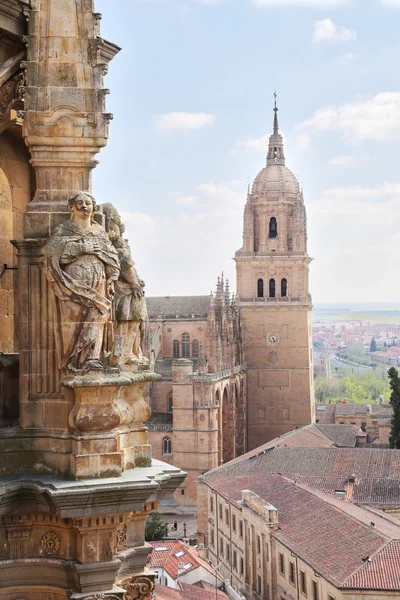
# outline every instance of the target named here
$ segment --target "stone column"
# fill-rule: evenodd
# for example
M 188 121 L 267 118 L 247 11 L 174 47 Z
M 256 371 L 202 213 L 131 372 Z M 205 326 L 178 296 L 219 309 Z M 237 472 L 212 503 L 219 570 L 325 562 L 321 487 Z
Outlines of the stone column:
M 31 161 L 36 173 L 36 192 L 33 200 L 28 207 L 25 223 L 25 233 L 27 237 L 48 237 L 56 225 L 63 219 L 68 198 L 80 190 L 91 190 L 91 171 L 96 165 L 96 155 L 106 144 L 108 136 L 108 124 L 111 117 L 105 110 L 105 98 L 108 90 L 104 89 L 103 77 L 107 70 L 107 63 L 120 50 L 116 46 L 106 42 L 99 37 L 99 23 L 102 16 L 94 12 L 93 0 L 32 0 L 32 10 L 28 11 L 27 59 L 22 65 L 26 71 L 26 81 L 23 134 L 31 155 Z

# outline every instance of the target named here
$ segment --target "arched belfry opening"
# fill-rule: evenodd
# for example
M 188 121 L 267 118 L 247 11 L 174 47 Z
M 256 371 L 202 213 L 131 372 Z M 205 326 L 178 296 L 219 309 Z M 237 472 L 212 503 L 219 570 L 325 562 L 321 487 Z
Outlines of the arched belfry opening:
M 264 296 L 264 280 L 260 278 L 257 283 L 257 297 L 259 298 L 263 298 Z
M 288 283 L 286 278 L 283 278 L 281 281 L 281 297 L 287 297 L 288 293 Z
M 276 294 L 276 286 L 275 279 L 271 278 L 269 282 L 269 297 L 271 298 L 275 298 Z
M 278 236 L 277 220 L 276 217 L 272 217 L 270 220 L 269 225 L 269 238 L 277 238 Z

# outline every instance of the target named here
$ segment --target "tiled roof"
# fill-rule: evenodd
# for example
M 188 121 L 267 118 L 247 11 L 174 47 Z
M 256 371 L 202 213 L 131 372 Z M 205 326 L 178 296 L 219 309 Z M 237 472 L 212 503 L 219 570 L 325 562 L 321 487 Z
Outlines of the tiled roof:
M 146 426 L 151 425 L 168 424 L 172 424 L 173 422 L 173 414 L 171 413 L 161 413 L 153 412 L 150 419 L 146 422 Z
M 205 475 L 206 478 L 211 477 L 232 475 L 236 476 L 247 475 L 264 472 L 270 472 L 292 476 L 300 475 L 319 476 L 348 477 L 353 474 L 361 477 L 374 478 L 390 478 L 400 480 L 400 450 L 390 450 L 367 448 L 310 448 L 304 447 L 292 448 L 282 446 L 264 450 L 262 446 L 255 451 L 244 456 L 241 462 L 232 461 L 221 466 Z
M 158 359 L 155 364 L 155 369 L 154 367 L 155 372 L 159 374 L 165 379 L 172 379 L 172 362 L 177 359 L 169 358 L 162 359 Z M 193 363 L 193 372 L 196 372 L 198 367 L 198 358 L 189 358 Z
M 342 587 L 347 589 L 400 591 L 400 572 L 399 568 L 400 562 L 400 540 L 389 542 L 389 543 L 374 555 L 370 557 L 370 560 L 366 560 L 361 568 L 346 581 Z
M 201 585 L 192 585 L 181 582 L 179 584 L 181 588 L 181 600 L 227 600 L 228 596 L 223 592 L 219 590 L 217 591 L 211 586 L 208 588 Z
M 334 424 L 335 420 L 336 404 L 325 404 L 321 405 L 316 405 L 316 419 L 318 422 L 318 424 Z
M 350 404 L 342 403 L 338 403 L 336 406 L 336 417 L 345 417 L 349 416 L 362 417 L 366 416 L 370 413 L 371 405 L 363 404 L 358 404 L 348 403 Z
M 356 446 L 356 439 L 359 428 L 353 425 L 342 424 L 324 424 L 318 423 L 316 426 L 329 438 L 334 442 L 336 446 L 341 447 L 346 447 L 350 448 Z
M 227 600 L 228 596 L 220 590 L 216 591 L 214 586 L 205 587 L 204 585 L 196 584 L 195 585 L 179 582 L 179 589 L 170 588 L 162 585 L 156 584 L 155 593 L 155 598 L 158 600 Z
M 147 307 L 149 318 L 154 319 L 159 317 L 176 319 L 177 318 L 186 318 L 199 317 L 207 318 L 208 310 L 211 296 L 168 296 L 164 297 L 154 297 L 146 298 Z
M 238 478 L 223 478 L 207 483 L 229 502 L 236 504 L 241 498 L 241 490 L 246 489 L 253 491 L 266 501 L 278 509 L 279 527 L 272 535 L 307 563 L 317 572 L 337 587 L 342 587 L 360 569 L 364 566 L 364 558 L 375 554 L 390 541 L 390 537 L 368 524 L 371 515 L 366 511 L 349 503 L 332 498 L 319 492 L 304 488 L 277 475 L 262 473 Z M 400 538 L 400 524 L 382 525 L 393 532 Z M 364 520 L 357 518 L 356 514 L 363 514 Z
M 399 479 L 380 478 L 371 478 L 365 477 L 357 478 L 354 484 L 349 485 L 348 477 L 301 476 L 297 475 L 296 482 L 305 484 L 309 486 L 327 493 L 333 494 L 339 490 L 345 490 L 347 499 L 360 505 L 369 506 L 388 510 L 396 508 L 400 508 L 400 483 Z
M 149 562 L 150 567 L 163 567 L 168 573 L 172 579 L 177 580 L 180 574 L 179 569 L 180 564 L 190 565 L 183 571 L 185 574 L 198 568 L 202 567 L 217 577 L 216 573 L 208 563 L 200 557 L 196 549 L 183 543 L 184 542 L 173 540 L 175 541 L 162 541 L 150 542 L 153 548 Z
M 313 448 L 324 447 L 334 447 L 333 441 L 327 436 L 315 424 L 311 424 L 289 432 L 249 452 L 234 459 L 228 463 L 209 472 L 209 474 L 219 471 L 236 464 L 242 463 L 251 458 L 255 457 L 275 448 L 282 446 L 287 447 L 309 447 Z

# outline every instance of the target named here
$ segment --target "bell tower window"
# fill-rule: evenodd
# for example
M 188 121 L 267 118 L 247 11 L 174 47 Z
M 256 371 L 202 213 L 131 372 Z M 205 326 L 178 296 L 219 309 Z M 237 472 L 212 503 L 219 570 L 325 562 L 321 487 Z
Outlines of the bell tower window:
M 275 279 L 270 279 L 269 284 L 269 297 L 274 298 L 275 298 L 276 294 L 276 290 Z
M 287 279 L 285 279 L 285 278 L 281 280 L 281 297 L 287 297 L 288 286 Z
M 264 283 L 263 279 L 258 279 L 257 286 L 257 297 L 259 298 L 263 298 L 264 296 Z
M 269 226 L 269 238 L 277 238 L 278 234 L 277 225 L 277 221 L 275 217 L 273 217 L 270 219 Z

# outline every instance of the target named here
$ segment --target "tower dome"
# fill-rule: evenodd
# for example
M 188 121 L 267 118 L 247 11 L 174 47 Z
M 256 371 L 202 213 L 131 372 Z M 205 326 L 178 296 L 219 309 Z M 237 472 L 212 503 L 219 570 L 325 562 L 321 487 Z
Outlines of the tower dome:
M 275 94 L 274 121 L 273 134 L 269 137 L 269 142 L 266 167 L 262 169 L 255 179 L 252 188 L 252 194 L 259 195 L 268 196 L 270 200 L 278 199 L 283 196 L 291 199 L 300 197 L 300 187 L 297 179 L 293 173 L 286 167 L 285 162 L 283 139 L 279 132 L 276 99 Z
M 252 194 L 275 196 L 291 196 L 300 194 L 300 188 L 298 180 L 292 172 L 284 165 L 273 164 L 262 169 L 255 179 L 252 188 Z

